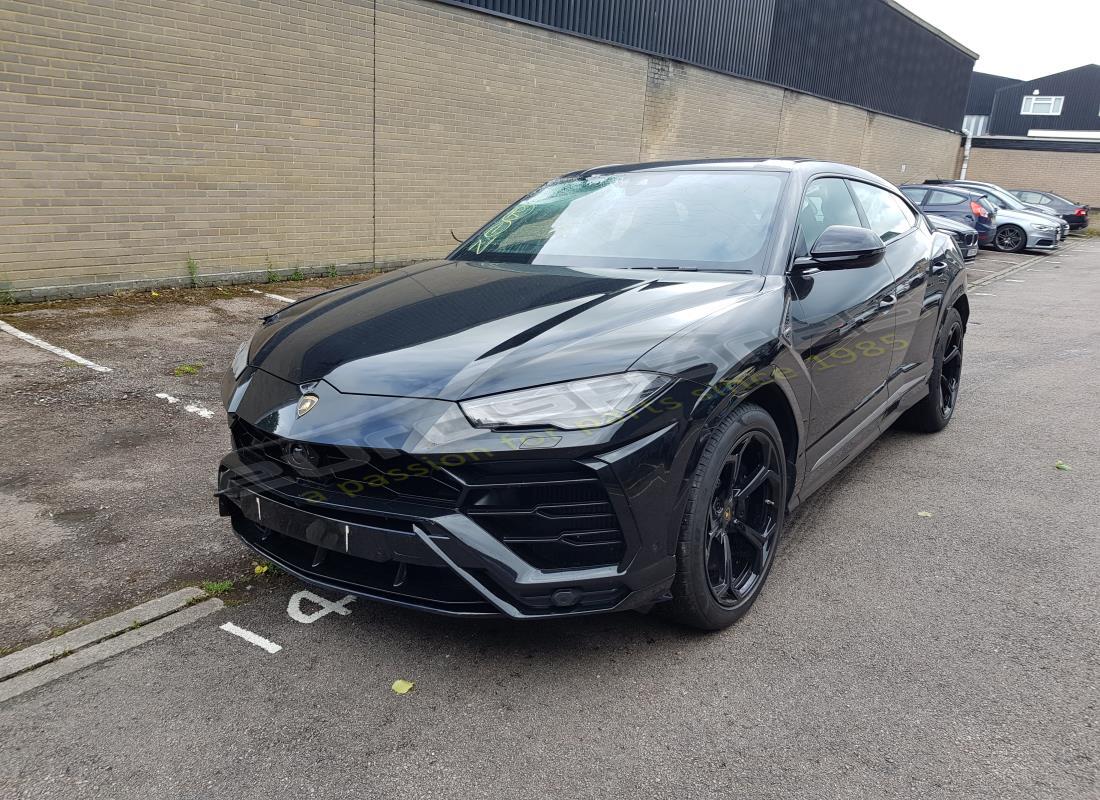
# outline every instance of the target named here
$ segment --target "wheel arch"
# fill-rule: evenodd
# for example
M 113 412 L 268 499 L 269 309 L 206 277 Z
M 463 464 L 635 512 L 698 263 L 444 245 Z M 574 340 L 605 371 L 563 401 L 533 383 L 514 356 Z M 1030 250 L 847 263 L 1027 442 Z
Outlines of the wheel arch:
M 964 332 L 967 326 L 970 313 L 970 308 L 968 299 L 966 294 L 961 294 L 952 305 L 959 313 L 961 316 Z
M 799 427 L 794 410 L 786 394 L 774 381 L 762 385 L 751 391 L 738 402 L 737 407 L 747 403 L 753 403 L 764 409 L 772 418 L 780 432 L 788 474 L 786 490 L 788 501 L 792 495 L 796 484 L 799 444 Z

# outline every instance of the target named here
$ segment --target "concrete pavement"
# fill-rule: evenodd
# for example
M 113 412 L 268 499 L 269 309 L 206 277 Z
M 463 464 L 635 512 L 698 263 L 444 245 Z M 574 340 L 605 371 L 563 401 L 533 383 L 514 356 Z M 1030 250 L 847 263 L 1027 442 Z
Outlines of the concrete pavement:
M 1097 676 L 1100 615 L 1097 409 L 1100 405 L 1100 242 L 1091 241 L 1033 263 L 974 292 L 958 415 L 941 435 L 890 432 L 794 516 L 763 596 L 743 622 L 717 635 L 701 635 L 633 614 L 550 623 L 460 622 L 358 602 L 304 624 L 288 615 L 287 604 L 303 588 L 285 577 L 257 583 L 234 605 L 176 632 L 0 705 L 0 795 L 23 798 L 110 798 L 254 796 L 348 798 L 608 797 L 637 793 L 651 797 L 1036 798 L 1097 796 Z M 238 557 L 223 521 L 200 523 L 212 550 Z M 218 628 L 228 621 L 282 646 L 274 655 Z M 389 686 L 398 677 L 417 683 L 409 695 L 397 696 Z M 325 610 L 305 599 L 304 611 Z

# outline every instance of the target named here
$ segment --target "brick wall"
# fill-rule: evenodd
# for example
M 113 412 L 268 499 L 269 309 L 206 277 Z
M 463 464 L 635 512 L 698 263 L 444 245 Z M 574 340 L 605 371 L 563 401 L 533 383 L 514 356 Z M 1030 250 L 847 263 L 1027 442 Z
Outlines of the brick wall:
M 238 0 L 33 0 L 3 0 L 0 20 L 0 291 L 59 286 L 82 293 L 186 280 L 189 256 L 207 281 L 241 277 L 248 271 L 325 269 L 327 264 L 392 263 L 443 255 L 454 245 L 449 231 L 467 235 L 507 203 L 555 174 L 604 163 L 679 157 L 805 155 L 857 163 L 896 181 L 950 174 L 958 143 L 954 135 L 804 95 L 425 0 L 261 0 L 247 4 Z
M 1067 152 L 999 149 L 972 147 L 966 176 L 970 179 L 990 182 L 1009 188 L 1029 188 L 1050 191 L 1095 208 L 1100 208 L 1100 153 L 1075 153 Z
M 443 256 L 455 246 L 450 229 L 465 238 L 511 201 L 558 174 L 595 165 L 636 160 L 645 92 L 646 57 L 637 53 L 474 12 L 420 0 L 386 0 L 377 4 L 378 104 L 376 122 L 378 224 L 376 258 L 382 262 Z
M 156 280 L 186 275 L 189 255 L 203 272 L 235 271 L 318 261 L 372 260 L 372 13 L 369 5 L 338 0 L 311 0 L 306 14 L 299 3 L 161 0 L 76 2 L 69 0 L 5 1 L 0 8 L 0 200 L 5 224 L 0 229 L 0 279 L 15 287 L 118 281 L 141 276 Z

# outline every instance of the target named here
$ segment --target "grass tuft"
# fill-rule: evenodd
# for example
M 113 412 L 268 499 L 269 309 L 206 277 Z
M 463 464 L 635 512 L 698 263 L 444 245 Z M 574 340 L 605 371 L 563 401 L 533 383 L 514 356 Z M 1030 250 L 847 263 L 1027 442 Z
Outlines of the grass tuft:
M 224 580 L 220 581 L 206 581 L 200 584 L 200 587 L 207 595 L 214 596 L 226 593 L 232 589 L 234 584 L 232 580 Z
M 198 279 L 198 265 L 194 258 L 189 254 L 186 263 L 186 267 L 190 282 L 191 288 L 196 288 L 200 285 Z
M 204 366 L 202 363 L 184 363 L 175 367 L 172 374 L 176 377 L 179 377 L 198 374 Z

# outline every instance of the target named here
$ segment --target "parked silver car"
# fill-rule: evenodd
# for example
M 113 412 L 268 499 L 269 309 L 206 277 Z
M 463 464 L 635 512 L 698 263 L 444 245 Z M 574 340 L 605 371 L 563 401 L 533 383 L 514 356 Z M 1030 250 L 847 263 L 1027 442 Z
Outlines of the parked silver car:
M 990 203 L 997 207 L 997 230 L 992 243 L 997 249 L 1007 252 L 1018 252 L 1025 249 L 1054 250 L 1068 236 L 1069 226 L 1058 216 L 1030 209 L 1016 197 L 1001 187 L 990 183 L 965 180 L 925 181 L 929 183 L 948 184 L 962 186 L 983 192 Z

